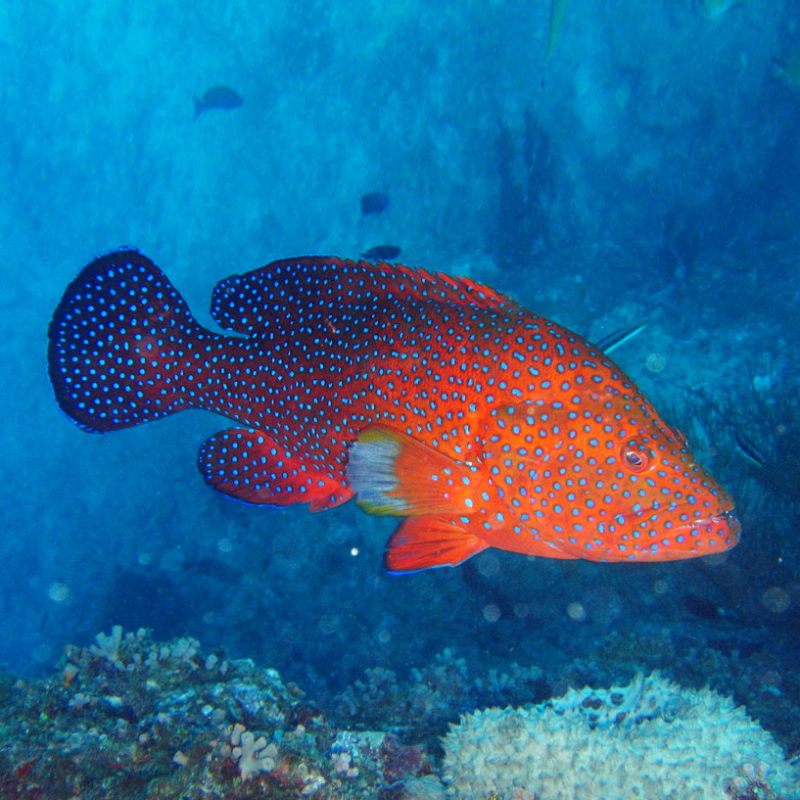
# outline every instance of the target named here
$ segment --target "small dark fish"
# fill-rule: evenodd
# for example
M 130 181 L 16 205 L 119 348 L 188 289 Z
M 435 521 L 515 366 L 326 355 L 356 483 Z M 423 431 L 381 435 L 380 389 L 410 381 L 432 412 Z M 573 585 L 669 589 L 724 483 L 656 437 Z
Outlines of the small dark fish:
M 687 594 L 681 598 L 681 602 L 685 610 L 697 618 L 708 620 L 713 620 L 721 617 L 721 613 L 719 607 L 711 601 L 703 597 L 691 594 Z
M 389 208 L 390 200 L 389 196 L 381 192 L 372 192 L 363 195 L 361 199 L 361 211 L 362 215 L 378 214 Z
M 225 109 L 229 110 L 237 108 L 241 106 L 243 102 L 242 98 L 236 91 L 229 87 L 220 85 L 209 88 L 200 98 L 194 98 L 194 114 L 195 118 L 204 112 L 213 109 Z
M 392 260 L 397 258 L 401 252 L 401 248 L 397 246 L 388 244 L 373 247 L 361 254 L 361 257 L 370 260 Z
M 756 466 L 762 468 L 766 468 L 769 463 L 769 459 L 756 443 L 748 436 L 737 429 L 734 433 L 734 437 L 737 447 L 744 456 Z

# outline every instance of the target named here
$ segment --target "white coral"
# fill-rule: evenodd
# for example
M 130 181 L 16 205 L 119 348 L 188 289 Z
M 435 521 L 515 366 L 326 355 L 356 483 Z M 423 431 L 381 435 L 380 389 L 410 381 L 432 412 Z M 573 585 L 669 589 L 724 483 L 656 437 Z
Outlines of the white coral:
M 785 761 L 783 752 L 771 736 L 730 700 L 707 689 L 698 691 L 683 689 L 655 674 L 647 678 L 638 677 L 631 686 L 599 691 L 571 691 L 561 699 L 527 709 L 490 709 L 463 716 L 443 739 L 445 754 L 444 770 L 449 795 L 457 800 L 473 800 L 495 794 L 507 798 L 527 792 L 542 800 L 607 800 L 613 798 L 640 800 L 729 800 L 725 790 L 745 764 L 770 763 L 770 786 L 777 792 L 795 791 L 800 783 L 800 770 Z
M 107 635 L 102 632 L 98 633 L 95 638 L 96 644 L 90 646 L 90 652 L 94 655 L 104 658 L 114 663 L 118 662 L 118 651 L 123 638 L 123 629 L 121 625 L 116 625 L 111 628 L 111 633 Z
M 257 738 L 240 723 L 236 723 L 229 729 L 230 741 L 232 746 L 231 755 L 237 762 L 242 779 L 247 780 L 260 772 L 271 772 L 277 767 L 278 747 L 273 743 L 268 743 L 265 737 L 261 736 Z

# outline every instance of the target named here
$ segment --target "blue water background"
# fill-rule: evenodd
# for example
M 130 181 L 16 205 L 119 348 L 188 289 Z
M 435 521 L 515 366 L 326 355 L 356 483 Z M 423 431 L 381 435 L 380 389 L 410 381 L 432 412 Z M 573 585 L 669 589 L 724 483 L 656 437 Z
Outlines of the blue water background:
M 778 63 L 800 51 L 800 7 L 789 0 L 748 0 L 711 22 L 687 0 L 571 0 L 547 76 L 542 69 L 548 35 L 549 3 L 511 0 L 371 0 L 174 3 L 170 2 L 44 2 L 0 5 L 0 242 L 2 462 L 0 466 L 0 665 L 21 675 L 47 672 L 68 642 L 86 643 L 100 629 L 151 627 L 158 638 L 187 634 L 276 668 L 308 688 L 337 690 L 374 665 L 405 672 L 451 647 L 479 672 L 514 662 L 555 670 L 593 653 L 612 631 L 668 637 L 680 646 L 756 647 L 779 677 L 798 650 L 800 587 L 798 529 L 798 298 L 800 288 L 800 88 L 786 84 Z M 323 513 L 245 507 L 206 488 L 194 466 L 198 445 L 227 423 L 199 411 L 107 436 L 82 434 L 57 408 L 46 376 L 46 324 L 68 281 L 95 255 L 123 244 L 138 246 L 164 268 L 204 325 L 216 281 L 287 255 L 321 253 L 355 256 L 374 245 L 397 244 L 405 262 L 482 280 L 594 340 L 632 323 L 651 324 L 613 356 L 692 442 L 699 458 L 741 496 L 745 525 L 742 544 L 726 557 L 682 563 L 606 565 L 540 560 L 490 550 L 464 567 L 398 577 L 381 573 L 381 553 L 395 521 L 368 517 L 352 504 Z M 244 99 L 241 108 L 193 114 L 193 99 L 214 85 L 232 86 Z M 360 197 L 370 191 L 386 192 L 391 205 L 381 214 L 361 215 Z

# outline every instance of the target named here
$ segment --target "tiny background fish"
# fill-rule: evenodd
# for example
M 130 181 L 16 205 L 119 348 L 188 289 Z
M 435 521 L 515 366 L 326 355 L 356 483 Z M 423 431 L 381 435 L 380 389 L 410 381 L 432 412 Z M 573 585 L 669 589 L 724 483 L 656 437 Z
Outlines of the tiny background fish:
M 390 199 L 388 195 L 382 192 L 371 192 L 365 194 L 361 197 L 360 206 L 362 215 L 366 216 L 380 213 L 386 210 L 390 204 Z
M 241 106 L 243 102 L 243 98 L 233 89 L 227 86 L 221 85 L 210 87 L 200 98 L 194 97 L 194 114 L 195 118 L 207 111 L 214 109 L 232 110 Z
M 362 258 L 370 260 L 393 260 L 399 257 L 402 249 L 398 246 L 386 244 L 373 247 L 361 254 Z

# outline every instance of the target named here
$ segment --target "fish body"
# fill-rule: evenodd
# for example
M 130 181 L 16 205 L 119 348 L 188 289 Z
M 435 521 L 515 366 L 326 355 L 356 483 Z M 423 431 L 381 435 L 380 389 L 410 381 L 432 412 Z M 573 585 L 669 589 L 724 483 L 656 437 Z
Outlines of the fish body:
M 220 109 L 231 110 L 240 107 L 243 102 L 242 97 L 233 89 L 227 86 L 219 85 L 210 88 L 203 94 L 201 98 L 194 98 L 194 114 L 195 118 L 207 111 L 213 109 Z
M 201 448 L 198 465 L 206 481 L 218 491 L 247 502 L 278 507 L 306 501 L 314 512 L 354 498 L 368 512 L 406 517 L 388 542 L 384 564 L 393 573 L 457 564 L 488 547 L 547 557 L 604 561 L 649 561 L 687 558 L 725 550 L 737 542 L 739 527 L 730 498 L 694 460 L 681 434 L 668 428 L 636 387 L 607 356 L 572 332 L 529 311 L 503 295 L 477 282 L 402 266 L 317 257 L 286 259 L 219 282 L 212 295 L 212 317 L 230 336 L 202 329 L 163 272 L 140 252 L 125 249 L 95 259 L 72 281 L 56 310 L 49 331 L 49 373 L 61 408 L 86 431 L 105 432 L 151 421 L 185 409 L 202 408 L 234 420 L 239 426 L 213 436 Z

